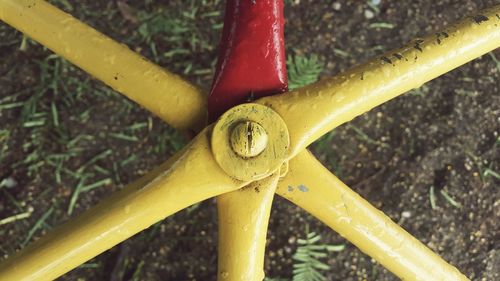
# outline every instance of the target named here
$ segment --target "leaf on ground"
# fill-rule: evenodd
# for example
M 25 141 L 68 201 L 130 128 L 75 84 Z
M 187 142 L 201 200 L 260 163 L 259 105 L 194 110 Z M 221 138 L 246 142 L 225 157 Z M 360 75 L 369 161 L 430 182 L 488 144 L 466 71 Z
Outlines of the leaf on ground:
M 117 5 L 121 15 L 122 15 L 124 19 L 131 22 L 135 24 L 139 24 L 139 20 L 137 16 L 137 11 L 131 7 L 126 3 L 123 1 L 117 1 Z

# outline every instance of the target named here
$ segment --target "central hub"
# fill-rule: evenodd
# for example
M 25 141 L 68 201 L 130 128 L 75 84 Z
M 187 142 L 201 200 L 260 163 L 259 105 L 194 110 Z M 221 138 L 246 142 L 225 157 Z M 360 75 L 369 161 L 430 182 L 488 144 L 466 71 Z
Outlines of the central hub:
M 227 174 L 236 179 L 243 181 L 254 181 L 264 178 L 278 170 L 287 159 L 289 151 L 290 141 L 287 127 L 283 120 L 275 111 L 268 107 L 260 104 L 247 103 L 234 107 L 221 116 L 213 128 L 211 139 L 211 145 L 215 160 Z
M 259 124 L 255 122 L 249 121 L 238 123 L 233 129 L 230 138 L 231 145 L 234 152 L 235 152 L 240 156 L 244 158 L 249 158 L 254 157 L 258 155 L 263 152 L 267 145 L 268 141 L 268 136 L 264 128 Z

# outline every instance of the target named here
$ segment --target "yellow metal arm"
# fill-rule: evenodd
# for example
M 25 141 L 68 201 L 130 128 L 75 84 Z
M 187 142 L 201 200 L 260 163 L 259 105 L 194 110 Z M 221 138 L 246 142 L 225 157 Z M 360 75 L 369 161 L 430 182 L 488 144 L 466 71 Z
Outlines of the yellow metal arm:
M 116 42 L 46 2 L 41 0 L 0 0 L 0 20 L 4 21 L 73 63 L 95 77 L 149 110 L 174 127 L 181 129 L 200 129 L 204 123 L 206 112 L 206 97 L 198 89 L 176 75 L 168 72 L 135 53 L 122 44 Z
M 289 164 L 289 171 L 287 176 L 279 182 L 277 193 L 312 214 L 355 245 L 362 251 L 370 256 L 403 280 L 438 280 L 460 281 L 469 280 L 455 268 L 447 263 L 382 213 L 349 188 L 325 168 L 309 152 L 305 151 L 297 155 Z
M 267 229 L 269 220 L 271 207 L 278 180 L 278 175 L 274 175 L 265 179 L 253 183 L 240 190 L 221 195 L 217 198 L 219 223 L 219 243 L 218 280 L 223 281 L 262 281 L 264 278 L 264 260 Z
M 484 12 L 468 18 L 456 24 L 449 26 L 441 31 L 421 39 L 414 40 L 404 47 L 387 53 L 365 64 L 334 77 L 284 95 L 278 95 L 261 99 L 257 102 L 271 107 L 281 115 L 289 127 L 292 149 L 292 157 L 324 134 L 338 126 L 407 91 L 420 86 L 424 83 L 443 74 L 500 46 L 500 4 Z
M 464 280 L 468 279 L 351 190 L 321 165 L 305 148 L 324 133 L 385 102 L 479 56 L 500 46 L 500 4 L 491 9 L 422 39 L 416 39 L 408 45 L 330 79 L 287 94 L 259 99 L 257 104 L 240 105 L 227 112 L 214 127 L 207 128 L 176 156 L 138 181 L 32 245 L 0 266 L 0 280 L 52 280 L 142 230 L 185 207 L 217 195 L 220 221 L 218 280 L 262 280 L 266 233 L 273 196 L 276 192 L 311 213 L 404 280 Z M 0 19 L 25 33 L 151 111 L 173 126 L 182 129 L 199 129 L 205 118 L 205 97 L 194 87 L 177 76 L 169 73 L 42 0 L 0 0 Z M 289 159 L 289 173 L 276 188 L 279 168 Z
M 212 154 L 209 146 L 208 131 L 207 129 L 172 160 L 165 163 L 161 168 L 154 171 L 97 206 L 36 242 L 0 266 L 0 281 L 25 280 L 52 280 L 144 229 L 172 214 L 195 203 L 211 197 L 241 188 L 245 184 L 228 177 L 212 158 Z

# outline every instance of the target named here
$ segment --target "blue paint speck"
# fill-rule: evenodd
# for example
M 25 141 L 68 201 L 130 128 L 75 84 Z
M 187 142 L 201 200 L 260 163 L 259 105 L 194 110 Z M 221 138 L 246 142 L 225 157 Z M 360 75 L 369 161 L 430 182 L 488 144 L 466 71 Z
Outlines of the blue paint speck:
M 298 188 L 301 192 L 307 192 L 310 190 L 304 185 L 299 185 Z

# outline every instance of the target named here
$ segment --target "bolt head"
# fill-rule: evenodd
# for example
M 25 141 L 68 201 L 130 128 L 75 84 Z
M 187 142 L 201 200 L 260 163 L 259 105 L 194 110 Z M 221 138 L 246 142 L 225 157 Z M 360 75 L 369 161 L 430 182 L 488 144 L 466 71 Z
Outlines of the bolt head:
M 249 103 L 245 103 L 232 108 L 222 115 L 214 125 L 212 130 L 211 139 L 211 150 L 216 161 L 225 173 L 237 180 L 247 182 L 259 180 L 271 175 L 278 170 L 288 157 L 290 142 L 288 130 L 284 121 L 277 113 L 270 108 L 264 105 Z
M 230 136 L 230 141 L 233 151 L 240 156 L 244 158 L 251 158 L 257 156 L 264 151 L 267 146 L 268 142 L 268 136 L 264 128 L 259 124 L 255 122 L 249 121 L 245 121 L 237 124 L 233 129 Z

